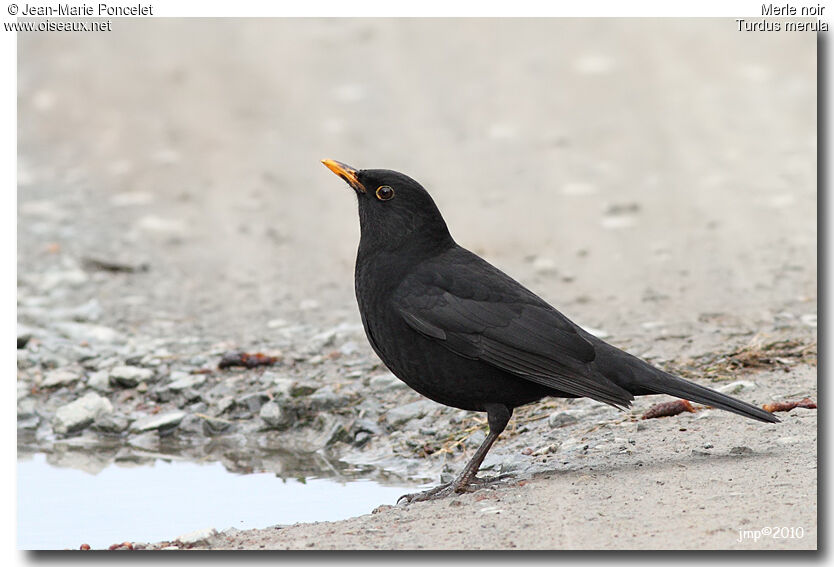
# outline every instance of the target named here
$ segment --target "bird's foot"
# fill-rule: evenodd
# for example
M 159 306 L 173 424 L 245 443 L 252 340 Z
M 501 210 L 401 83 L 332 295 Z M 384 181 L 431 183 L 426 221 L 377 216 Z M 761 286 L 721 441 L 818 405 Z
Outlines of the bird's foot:
M 434 500 L 443 498 L 449 495 L 454 491 L 453 486 L 453 482 L 445 483 L 422 492 L 405 494 L 398 499 L 397 504 L 409 504 L 415 502 Z
M 485 487 L 493 485 L 511 475 L 505 474 L 485 479 L 474 477 L 467 479 L 458 478 L 451 482 L 442 484 L 422 492 L 403 495 L 398 499 L 397 504 L 408 504 L 416 502 L 435 500 L 441 499 L 456 494 L 471 493 Z

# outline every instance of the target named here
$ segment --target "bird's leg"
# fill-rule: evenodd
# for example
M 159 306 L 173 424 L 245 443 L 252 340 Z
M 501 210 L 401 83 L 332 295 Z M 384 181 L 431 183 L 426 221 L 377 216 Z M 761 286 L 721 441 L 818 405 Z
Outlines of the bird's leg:
M 469 485 L 475 481 L 477 473 L 482 463 L 488 452 L 501 433 L 503 432 L 512 414 L 512 410 L 504 405 L 491 405 L 487 408 L 489 432 L 486 438 L 479 447 L 474 455 L 459 475 L 452 483 L 455 492 L 464 492 Z
M 453 493 L 461 493 L 471 490 L 471 486 L 476 483 L 483 483 L 476 476 L 483 461 L 491 447 L 505 428 L 512 414 L 512 409 L 502 404 L 490 404 L 485 407 L 488 415 L 489 431 L 487 436 L 463 470 L 452 482 L 443 484 L 423 492 L 404 495 L 398 501 L 404 500 L 408 503 L 442 498 Z

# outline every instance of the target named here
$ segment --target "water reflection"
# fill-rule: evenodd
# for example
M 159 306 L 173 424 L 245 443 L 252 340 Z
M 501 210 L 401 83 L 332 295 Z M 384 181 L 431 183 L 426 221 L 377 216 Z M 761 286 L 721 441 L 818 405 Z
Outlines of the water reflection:
M 234 455 L 226 455 L 227 462 L 196 463 L 176 460 L 168 456 L 132 452 L 120 456 L 118 448 L 112 447 L 112 454 L 97 446 L 96 457 L 77 451 L 66 451 L 61 453 L 20 455 L 18 463 L 18 549 L 77 549 L 83 542 L 100 549 L 121 541 L 163 541 L 194 530 L 211 527 L 221 530 L 231 527 L 244 529 L 302 522 L 338 520 L 367 513 L 381 503 L 393 504 L 400 495 L 415 487 L 392 478 L 387 484 L 361 477 L 371 472 L 328 460 L 321 455 L 275 454 L 264 457 L 259 466 L 253 466 L 249 458 L 243 468 L 236 468 Z M 238 475 L 229 470 L 252 473 Z M 69 469 L 62 465 L 83 465 Z

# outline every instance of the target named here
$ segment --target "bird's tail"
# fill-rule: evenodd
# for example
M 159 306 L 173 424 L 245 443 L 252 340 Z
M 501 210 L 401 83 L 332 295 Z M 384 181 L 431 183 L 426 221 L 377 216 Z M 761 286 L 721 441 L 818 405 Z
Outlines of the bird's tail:
M 651 379 L 646 381 L 640 386 L 657 394 L 667 394 L 724 410 L 764 422 L 775 423 L 780 421 L 776 416 L 765 410 L 748 403 L 654 368 L 655 376 Z
M 768 411 L 711 389 L 668 373 L 653 366 L 642 360 L 603 342 L 598 340 L 596 367 L 605 376 L 635 395 L 658 394 L 667 394 L 731 412 L 764 422 L 774 423 L 781 421 Z

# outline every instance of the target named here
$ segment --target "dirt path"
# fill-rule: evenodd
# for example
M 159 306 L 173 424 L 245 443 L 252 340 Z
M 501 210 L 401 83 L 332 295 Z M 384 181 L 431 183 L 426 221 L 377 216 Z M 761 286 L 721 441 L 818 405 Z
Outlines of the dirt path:
M 598 429 L 582 437 L 589 450 L 568 462 L 560 462 L 559 453 L 551 456 L 547 471 L 477 492 L 433 502 L 381 508 L 374 513 L 343 521 L 278 526 L 261 530 L 227 530 L 192 547 L 218 549 L 758 549 L 815 549 L 817 545 L 816 518 L 816 410 L 796 409 L 780 416 L 784 422 L 774 426 L 748 422 L 718 411 L 640 422 L 603 421 Z M 781 397 L 789 392 L 813 392 L 817 369 L 799 366 L 787 378 L 784 372 L 756 374 L 755 379 L 766 391 L 759 395 Z M 164 541 L 150 548 L 192 546 Z M 605 431 L 615 430 L 615 442 L 605 442 Z M 565 439 L 576 432 L 567 427 L 563 432 Z

